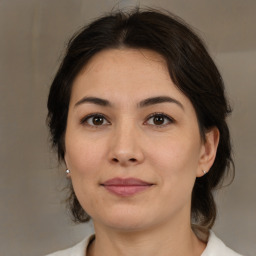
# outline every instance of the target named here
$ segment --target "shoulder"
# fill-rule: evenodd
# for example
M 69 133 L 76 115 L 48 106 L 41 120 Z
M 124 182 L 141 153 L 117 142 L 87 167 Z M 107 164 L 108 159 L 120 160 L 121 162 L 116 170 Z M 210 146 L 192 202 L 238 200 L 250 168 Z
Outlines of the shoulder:
M 242 256 L 242 255 L 237 253 L 226 246 L 211 230 L 210 233 L 210 234 L 206 249 L 205 250 L 201 256 L 217 256 L 215 255 L 222 256 Z
M 90 235 L 80 242 L 74 246 L 64 250 L 58 251 L 44 256 L 86 256 L 85 252 L 88 245 L 90 241 L 94 239 L 94 235 Z

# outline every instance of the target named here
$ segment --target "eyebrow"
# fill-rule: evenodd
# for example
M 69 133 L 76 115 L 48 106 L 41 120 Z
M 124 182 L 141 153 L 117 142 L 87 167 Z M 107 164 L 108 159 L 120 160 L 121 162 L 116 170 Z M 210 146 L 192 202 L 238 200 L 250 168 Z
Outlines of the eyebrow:
M 147 107 L 148 106 L 155 105 L 161 103 L 174 103 L 184 110 L 184 106 L 177 100 L 168 96 L 159 96 L 155 97 L 151 97 L 141 101 L 138 105 L 139 108 Z M 82 99 L 78 101 L 75 105 L 75 107 L 85 103 L 91 103 L 102 106 L 107 107 L 111 107 L 112 105 L 108 100 L 96 97 L 83 97 Z
M 144 100 L 139 103 L 139 107 L 145 107 L 161 103 L 174 103 L 178 105 L 178 106 L 184 110 L 184 105 L 183 107 L 182 103 L 175 99 L 168 96 L 157 96 L 159 97 L 154 97 L 148 98 Z
M 111 103 L 107 100 L 101 98 L 93 97 L 84 97 L 75 104 L 75 107 L 85 103 L 92 103 L 97 105 L 104 106 L 108 107 L 111 106 Z

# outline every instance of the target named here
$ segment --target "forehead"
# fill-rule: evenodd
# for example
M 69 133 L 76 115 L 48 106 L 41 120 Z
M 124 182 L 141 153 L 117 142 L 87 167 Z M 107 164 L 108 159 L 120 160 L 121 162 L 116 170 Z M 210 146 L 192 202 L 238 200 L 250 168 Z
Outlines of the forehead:
M 124 48 L 120 49 L 110 49 L 104 50 L 98 53 L 92 57 L 81 71 L 78 76 L 86 76 L 90 75 L 94 78 L 100 78 L 104 75 L 110 79 L 116 80 L 122 77 L 128 80 L 135 79 L 143 78 L 143 80 L 150 80 L 154 77 L 158 79 L 166 79 L 170 80 L 165 59 L 159 54 L 153 51 L 144 49 L 139 49 Z M 131 77 L 130 75 L 134 75 Z
M 100 52 L 91 58 L 75 79 L 72 90 L 71 100 L 77 100 L 81 97 L 86 96 L 95 96 L 122 101 L 132 99 L 138 101 L 152 96 L 161 95 L 175 96 L 178 100 L 189 101 L 174 84 L 170 77 L 165 59 L 159 54 L 151 50 L 139 49 L 133 49 L 125 48 L 123 49 L 109 49 Z

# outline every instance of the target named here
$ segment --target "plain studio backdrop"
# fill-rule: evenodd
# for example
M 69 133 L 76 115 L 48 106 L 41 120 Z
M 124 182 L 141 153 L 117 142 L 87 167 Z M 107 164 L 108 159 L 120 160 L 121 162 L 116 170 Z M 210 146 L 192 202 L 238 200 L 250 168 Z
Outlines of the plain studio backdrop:
M 0 256 L 38 256 L 70 246 L 79 241 L 92 230 L 91 224 L 75 225 L 70 221 L 63 202 L 65 191 L 62 190 L 65 179 L 64 167 L 58 167 L 55 155 L 50 148 L 48 132 L 45 120 L 47 114 L 46 103 L 50 84 L 59 64 L 69 37 L 78 29 L 103 13 L 110 11 L 114 6 L 120 8 L 137 5 L 164 8 L 180 16 L 193 26 L 205 41 L 224 78 L 234 112 L 229 121 L 233 139 L 236 168 L 236 178 L 232 185 L 216 193 L 219 210 L 217 221 L 214 230 L 230 247 L 248 256 L 256 255 L 256 131 L 256 84 L 256 0 L 152 0 L 145 1 L 85 0 L 0 0 L 0 172 Z

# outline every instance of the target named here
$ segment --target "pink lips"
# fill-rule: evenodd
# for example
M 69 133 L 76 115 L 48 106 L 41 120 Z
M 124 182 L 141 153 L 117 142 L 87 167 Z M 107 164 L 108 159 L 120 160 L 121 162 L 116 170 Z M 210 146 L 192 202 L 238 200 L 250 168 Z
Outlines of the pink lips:
M 116 178 L 108 180 L 102 184 L 101 185 L 103 186 L 110 192 L 120 196 L 131 196 L 143 191 L 151 187 L 153 184 L 134 178 L 128 178 L 124 179 L 120 178 Z

